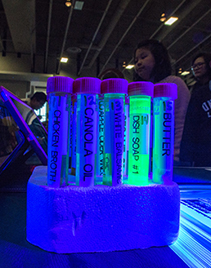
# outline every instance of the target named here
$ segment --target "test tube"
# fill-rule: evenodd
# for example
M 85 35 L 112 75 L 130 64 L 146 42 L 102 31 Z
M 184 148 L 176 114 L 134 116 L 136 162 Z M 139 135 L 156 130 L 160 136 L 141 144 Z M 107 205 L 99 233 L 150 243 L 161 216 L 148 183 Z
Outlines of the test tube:
M 70 118 L 70 122 L 71 122 L 69 126 L 70 127 L 69 142 L 69 170 L 71 171 L 72 153 L 72 145 L 73 139 L 72 141 L 73 137 L 72 135 L 73 129 L 73 123 L 72 125 L 73 119 L 73 110 L 72 97 L 71 99 L 71 103 Z
M 98 130 L 97 132 L 98 136 L 97 138 L 98 142 L 97 147 L 96 168 L 96 177 L 95 184 L 102 184 L 104 171 L 104 165 L 103 161 L 104 155 L 104 101 L 103 96 L 104 95 L 100 94 L 98 100 L 98 122 L 97 126 Z
M 104 167 L 103 184 L 115 186 L 122 183 L 123 179 L 123 164 L 124 142 L 124 135 L 125 113 L 124 109 L 125 103 L 125 97 L 128 92 L 128 84 L 127 80 L 118 78 L 112 79 L 106 79 L 101 82 L 101 92 L 104 96 L 104 115 L 105 113 L 104 122 Z
M 72 96 L 72 142 L 71 159 L 71 175 L 76 175 L 76 135 L 77 117 L 77 98 L 76 94 L 74 94 Z M 73 93 L 74 93 L 74 82 L 73 84 Z
M 151 115 L 151 97 L 153 97 L 153 83 L 149 82 L 133 82 L 128 85 L 128 90 L 130 110 L 129 112 L 130 116 L 129 139 L 129 157 L 128 180 L 128 184 L 135 185 L 149 185 L 149 180 L 148 176 L 149 174 L 149 157 L 150 137 Z
M 153 131 L 153 98 L 151 98 L 151 118 L 150 133 L 150 146 L 149 161 L 149 180 L 151 184 L 152 182 L 152 169 L 153 153 L 153 136 L 154 138 Z
M 48 78 L 47 83 L 47 93 L 49 101 L 49 113 L 48 136 L 48 161 L 47 182 L 49 186 L 55 187 L 59 187 L 62 185 L 68 185 L 68 179 L 69 157 L 69 143 L 70 121 L 71 99 L 72 87 L 74 79 L 67 77 L 57 76 Z
M 172 83 L 159 83 L 154 86 L 153 114 L 153 123 L 154 127 L 153 134 L 154 132 L 153 145 L 153 182 L 156 183 L 162 184 L 162 183 L 166 184 L 172 179 L 173 173 L 173 164 L 174 142 L 174 102 L 177 97 L 177 85 Z
M 128 162 L 129 144 L 129 98 L 127 95 L 125 98 L 125 115 L 124 132 L 124 148 L 123 165 L 123 182 L 127 181 L 128 177 Z
M 95 166 L 97 147 L 97 110 L 98 94 L 100 94 L 100 86 L 101 80 L 96 78 L 88 77 L 82 77 L 84 78 L 79 78 L 74 81 L 74 91 L 77 95 L 77 126 L 76 137 L 77 135 L 76 144 L 76 184 L 85 187 L 94 186 L 94 183 L 96 175 L 96 166 Z

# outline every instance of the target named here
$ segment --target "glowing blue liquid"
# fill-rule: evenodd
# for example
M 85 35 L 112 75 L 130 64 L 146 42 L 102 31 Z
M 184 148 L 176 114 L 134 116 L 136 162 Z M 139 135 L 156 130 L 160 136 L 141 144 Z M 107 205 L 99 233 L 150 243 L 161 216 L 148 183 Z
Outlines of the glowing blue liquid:
M 77 141 L 76 152 L 76 181 L 79 186 L 89 187 L 90 186 L 94 186 L 94 182 L 96 174 L 95 159 L 96 154 L 97 150 L 96 148 L 97 144 L 97 106 L 96 104 L 98 100 L 98 96 L 91 94 L 82 94 L 77 96 L 77 138 L 76 143 Z
M 69 169 L 71 172 L 72 158 L 72 152 L 73 134 L 72 136 L 73 132 L 73 104 L 71 103 L 70 118 L 70 123 L 69 128 L 70 126 L 69 143 L 70 144 L 69 151 Z
M 128 172 L 128 166 L 129 150 L 129 105 L 127 104 L 125 104 L 125 114 L 124 131 L 124 146 L 123 163 L 123 175 L 124 180 L 127 180 Z
M 76 140 L 77 136 L 76 138 L 77 121 L 77 103 L 76 99 L 73 103 L 73 108 L 72 106 L 73 111 L 72 120 L 72 142 L 71 159 L 71 175 L 75 175 L 76 173 Z
M 98 102 L 98 115 L 97 134 L 97 138 L 98 142 L 97 146 L 96 165 L 96 177 L 95 184 L 102 184 L 102 180 L 104 172 L 103 158 L 104 146 L 104 107 L 103 98 L 104 97 L 100 96 Z
M 47 182 L 49 186 L 55 187 L 59 187 L 62 185 L 68 185 L 68 179 L 69 157 L 69 144 L 70 118 L 71 96 L 67 94 L 51 93 L 49 101 L 49 113 L 48 136 L 48 169 Z
M 164 97 L 162 98 L 154 98 L 154 128 L 153 133 L 154 131 L 153 150 L 153 182 L 158 183 L 166 183 L 170 180 L 172 180 L 173 164 L 174 140 L 174 101 Z
M 105 94 L 104 97 L 105 124 L 104 125 L 104 169 L 103 184 L 115 186 L 122 183 L 123 177 L 123 164 L 124 142 L 124 114 L 125 94 Z

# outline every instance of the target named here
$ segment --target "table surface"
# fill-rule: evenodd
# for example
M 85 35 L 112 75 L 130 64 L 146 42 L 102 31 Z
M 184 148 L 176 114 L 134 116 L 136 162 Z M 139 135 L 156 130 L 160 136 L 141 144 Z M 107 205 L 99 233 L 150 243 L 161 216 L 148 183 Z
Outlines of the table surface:
M 121 267 L 122 268 L 146 268 L 183 268 L 188 267 L 183 261 L 172 249 L 178 241 L 181 245 L 180 238 L 172 247 L 154 247 L 146 249 L 137 249 L 125 251 L 121 251 L 98 253 L 58 254 L 45 251 L 29 243 L 26 239 L 26 188 L 29 175 L 23 176 L 24 171 L 18 176 L 12 176 L 5 178 L 0 178 L 0 264 L 0 268 L 11 268 L 9 267 L 22 268 L 40 268 L 44 267 L 55 268 L 77 267 L 104 268 L 104 267 L 115 268 Z M 200 185 L 202 191 L 204 188 L 201 184 L 205 184 L 205 189 L 209 187 L 211 193 L 211 169 L 191 169 L 174 168 L 174 180 L 179 184 L 186 196 L 189 192 L 191 196 L 195 196 L 195 185 L 197 182 L 196 189 Z M 191 185 L 186 189 L 185 183 Z M 192 189 L 194 193 L 190 191 Z M 210 229 L 207 231 L 210 233 Z
M 88 253 L 58 254 L 45 251 L 29 243 L 26 239 L 26 192 L 2 192 L 0 195 L 0 261 L 0 267 L 6 268 L 15 267 L 17 268 L 34 267 L 38 268 L 47 267 L 51 268 L 56 267 L 82 267 L 99 268 L 107 267 L 111 268 L 126 267 L 136 268 L 140 267 L 147 268 L 183 268 L 188 267 L 168 246 L 164 247 L 156 247 L 145 249 L 139 249 L 124 251 L 120 251 L 100 253 Z

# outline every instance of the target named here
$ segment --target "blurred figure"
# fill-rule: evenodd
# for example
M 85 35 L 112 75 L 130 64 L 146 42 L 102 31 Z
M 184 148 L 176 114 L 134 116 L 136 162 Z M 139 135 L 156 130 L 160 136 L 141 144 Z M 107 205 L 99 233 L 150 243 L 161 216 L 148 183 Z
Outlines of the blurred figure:
M 43 107 L 46 101 L 47 101 L 47 97 L 45 93 L 43 92 L 36 92 L 30 99 L 30 100 L 28 104 L 32 109 L 37 110 Z
M 192 89 L 191 97 L 187 112 L 185 123 L 183 136 L 181 144 L 181 151 L 180 160 L 189 163 L 189 165 L 199 167 L 207 166 L 211 166 L 211 54 L 205 53 L 200 53 L 193 59 L 191 68 L 194 76 L 196 78 L 196 82 Z
M 138 44 L 135 50 L 134 56 L 135 68 L 134 81 L 149 81 L 155 83 L 176 83 L 178 92 L 178 97 L 175 101 L 175 129 L 174 138 L 175 136 L 174 145 L 174 156 L 175 164 L 180 162 L 179 161 L 180 147 L 185 119 L 186 112 L 188 105 L 190 97 L 190 93 L 188 88 L 184 81 L 179 77 L 171 75 L 171 64 L 169 55 L 167 50 L 164 45 L 160 42 L 156 40 L 146 40 Z
M 124 80 L 124 76 L 122 72 L 116 68 L 109 68 L 111 69 L 107 69 L 101 73 L 98 77 L 102 80 L 112 78 L 123 78 Z
M 18 142 L 17 144 L 16 134 L 18 131 L 19 130 L 13 118 L 8 111 L 1 100 L 0 101 L 0 146 L 0 157 L 2 156 L 9 155 L 14 149 L 17 146 Z

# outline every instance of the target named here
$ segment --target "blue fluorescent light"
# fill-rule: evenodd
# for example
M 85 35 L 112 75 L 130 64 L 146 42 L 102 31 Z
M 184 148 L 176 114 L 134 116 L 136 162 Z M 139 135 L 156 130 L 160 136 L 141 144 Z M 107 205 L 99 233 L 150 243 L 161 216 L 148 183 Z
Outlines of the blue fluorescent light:
M 200 198 L 192 199 L 181 199 L 181 206 L 180 229 L 179 236 L 176 242 L 172 245 L 170 247 L 189 267 L 194 268 L 204 268 L 211 267 L 211 226 L 210 199 L 204 199 Z

